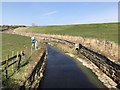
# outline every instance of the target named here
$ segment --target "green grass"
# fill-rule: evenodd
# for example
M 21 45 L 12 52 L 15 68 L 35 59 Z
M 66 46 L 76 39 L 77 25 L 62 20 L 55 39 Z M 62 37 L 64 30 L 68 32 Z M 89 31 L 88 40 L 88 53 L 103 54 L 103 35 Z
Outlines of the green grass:
M 15 35 L 12 34 L 2 33 L 2 43 L 0 45 L 3 45 L 1 46 L 0 47 L 2 47 L 2 60 L 3 62 L 6 58 L 6 54 L 7 56 L 9 53 L 10 58 L 12 55 L 12 51 L 16 52 L 13 54 L 16 55 L 18 50 L 19 51 L 20 51 L 24 49 L 24 45 L 29 48 L 27 49 L 30 51 L 31 44 L 31 40 L 30 37 L 23 36 L 17 35 L 13 34 Z M 12 67 L 11 65 L 8 69 L 8 77 L 11 77 L 12 73 L 13 75 Z M 24 58 L 21 62 L 21 65 L 23 65 L 26 61 Z M 2 80 L 4 80 L 5 76 L 4 75 L 4 71 L 2 74 Z M 16 69 L 17 65 L 17 63 L 15 63 L 14 66 L 15 66 L 14 69 Z M 3 70 L 5 67 L 5 65 L 3 65 L 2 68 Z M 11 63 L 13 62 L 9 62 L 9 66 Z M 16 60 L 15 58 L 14 61 Z
M 2 36 L 2 60 L 5 60 L 6 59 L 6 55 L 9 54 L 11 56 L 13 50 L 15 53 L 16 56 L 16 52 L 19 51 L 20 51 L 24 49 L 24 45 L 28 47 L 29 49 L 31 46 L 31 41 L 30 37 L 23 36 L 10 34 L 3 33 Z
M 8 70 L 8 75 L 9 77 L 6 81 L 5 78 L 4 73 L 2 73 L 2 84 L 4 88 L 16 88 L 18 90 L 19 87 L 21 82 L 23 83 L 29 76 L 36 65 L 36 61 L 38 63 L 40 59 L 43 54 L 43 53 L 45 50 L 45 44 L 44 43 L 40 43 L 40 48 L 42 49 L 39 49 L 33 52 L 31 56 L 30 56 L 27 64 L 25 64 L 27 60 L 24 55 L 24 59 L 23 57 L 20 63 L 20 67 L 13 75 L 12 68 L 13 67 L 9 67 Z M 13 68 L 16 69 L 16 67 Z M 15 63 L 14 65 L 16 65 Z
M 2 33 L 0 33 L 0 61 L 2 57 Z
M 31 27 L 25 30 L 27 32 L 41 33 L 42 35 L 42 33 L 49 34 L 56 34 L 65 35 L 78 36 L 91 38 L 104 39 L 111 41 L 115 41 L 113 42 L 118 43 L 118 24 L 116 23 L 104 23 L 102 24 L 85 24 L 71 25 L 55 26 L 37 26 Z

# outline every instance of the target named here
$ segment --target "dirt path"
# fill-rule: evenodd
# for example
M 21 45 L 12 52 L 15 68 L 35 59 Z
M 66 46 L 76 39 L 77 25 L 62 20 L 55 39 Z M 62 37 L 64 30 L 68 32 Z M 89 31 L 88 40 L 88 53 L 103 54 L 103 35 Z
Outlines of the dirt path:
M 24 32 L 24 30 L 30 28 L 28 27 L 21 27 L 14 29 L 13 33 L 14 32 Z

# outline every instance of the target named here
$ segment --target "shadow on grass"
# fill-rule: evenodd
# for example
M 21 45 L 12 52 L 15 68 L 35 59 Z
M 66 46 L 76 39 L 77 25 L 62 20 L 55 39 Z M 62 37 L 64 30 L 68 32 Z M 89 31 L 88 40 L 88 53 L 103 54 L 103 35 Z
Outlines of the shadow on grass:
M 21 76 L 24 72 L 24 70 L 23 70 L 26 65 L 32 60 L 31 57 L 33 56 L 31 56 L 27 59 L 23 59 L 21 62 L 20 67 L 21 68 L 17 69 L 17 65 L 16 67 L 15 65 L 16 71 L 10 75 L 9 76 L 7 79 L 3 79 L 2 83 L 3 89 L 4 90 L 8 89 L 6 90 L 10 89 L 11 90 L 18 90 L 22 87 L 20 85 L 22 84 L 19 84 L 23 82 L 21 78 L 20 79 L 19 76 L 16 76 L 16 73 L 20 75 L 20 77 L 23 77 Z M 14 76 L 15 73 L 15 78 Z
M 5 76 L 2 78 L 2 86 L 3 86 L 2 90 L 9 90 L 7 89 L 14 90 L 19 90 L 20 87 L 18 83 L 16 82 L 21 81 L 22 83 L 22 81 L 17 79 L 13 79 L 12 76 L 16 73 L 20 71 L 20 67 L 21 68 L 25 66 L 29 63 L 29 58 L 30 60 L 31 56 L 25 61 L 21 62 L 21 64 L 19 69 L 18 70 L 16 65 L 15 70 L 15 71 L 9 75 L 7 79 L 4 78 Z
M 9 74 L 9 77 L 8 75 L 7 79 L 11 79 L 9 78 L 12 77 L 17 71 L 18 73 L 20 69 L 21 68 L 27 65 L 29 63 L 28 59 L 27 61 L 23 62 L 22 63 L 20 66 L 20 68 L 18 68 L 17 69 L 17 65 L 15 68 L 13 73 Z M 3 83 L 6 79 L 3 78 L 2 82 L 3 80 Z
M 2 83 L 2 90 L 19 90 L 20 86 L 17 82 L 21 80 L 12 79 L 14 78 L 10 78 L 8 79 L 3 82 Z
M 26 66 L 29 62 L 28 61 L 26 62 L 19 67 L 22 67 Z

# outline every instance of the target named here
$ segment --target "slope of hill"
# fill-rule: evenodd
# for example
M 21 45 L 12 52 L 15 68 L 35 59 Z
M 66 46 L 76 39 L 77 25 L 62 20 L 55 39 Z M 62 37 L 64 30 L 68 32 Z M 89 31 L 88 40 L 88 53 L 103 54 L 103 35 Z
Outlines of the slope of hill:
M 91 38 L 104 39 L 111 41 L 115 41 L 113 42 L 118 43 L 118 24 L 116 23 L 104 23 L 102 24 L 85 24 L 71 25 L 55 26 L 37 26 L 26 28 L 28 29 L 21 30 L 23 33 L 23 31 L 27 32 L 31 32 L 45 34 L 56 34 L 63 35 L 78 36 Z
M 2 49 L 2 59 L 5 60 L 6 59 L 6 55 L 9 55 L 7 54 L 11 55 L 13 50 L 15 53 L 16 56 L 17 51 L 20 51 L 24 49 L 24 45 L 29 48 L 31 47 L 31 41 L 30 37 L 23 36 L 17 35 L 13 34 L 15 35 L 12 34 L 2 33 L 2 47 L 1 45 Z

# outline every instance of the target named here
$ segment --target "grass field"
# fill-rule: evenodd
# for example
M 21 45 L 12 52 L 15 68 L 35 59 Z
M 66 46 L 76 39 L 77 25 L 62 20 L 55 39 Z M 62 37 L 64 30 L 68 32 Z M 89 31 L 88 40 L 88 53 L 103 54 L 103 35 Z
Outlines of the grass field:
M 2 72 L 2 85 L 7 88 L 11 88 L 15 87 L 18 88 L 19 84 L 22 81 L 20 80 L 24 81 L 24 80 L 28 74 L 30 74 L 33 69 L 33 65 L 34 66 L 36 65 L 36 61 L 39 61 L 40 57 L 41 54 L 42 56 L 42 53 L 45 49 L 45 45 L 43 44 L 40 45 L 42 49 L 35 51 L 35 49 L 32 53 L 32 56 L 31 53 L 31 39 L 30 37 L 22 36 L 14 34 L 10 34 L 4 33 L 2 35 L 2 60 L 3 62 L 6 58 L 6 56 L 8 53 L 11 57 L 12 51 L 14 51 L 16 56 L 17 51 L 20 51 L 24 49 L 24 45 L 29 48 L 25 51 L 25 54 L 20 63 L 20 67 L 18 71 L 17 68 L 17 63 L 15 63 L 13 69 L 11 65 L 7 70 L 8 70 L 8 78 L 9 79 L 5 80 L 5 74 L 6 73 Z M 2 65 L 2 70 L 4 70 L 5 66 L 6 65 Z M 14 73 L 12 69 L 16 70 L 15 71 Z M 9 62 L 9 66 L 11 63 L 13 62 Z M 28 66 L 29 68 L 30 70 L 28 70 Z M 15 58 L 14 61 L 16 60 Z M 43 47 L 44 45 L 44 49 Z M 27 75 L 26 74 L 27 72 Z
M 83 24 L 79 25 L 81 24 L 75 25 L 71 25 L 55 26 L 37 26 L 31 27 L 27 29 L 24 30 L 27 32 L 32 32 L 39 33 L 43 34 L 41 33 L 50 34 L 54 34 L 67 35 L 76 36 L 87 37 L 101 39 L 105 39 L 111 41 L 115 41 L 113 42 L 118 43 L 118 24 L 116 23 L 104 23 L 102 24 Z
M 0 33 L 0 61 L 2 57 L 2 33 Z
M 28 47 L 29 49 L 31 46 L 31 41 L 30 37 L 23 36 L 17 35 L 15 35 L 3 33 L 2 36 L 2 60 L 5 60 L 7 54 L 10 54 L 11 55 L 13 50 L 14 52 L 15 50 L 15 55 L 17 51 L 20 51 L 24 49 L 24 45 Z

